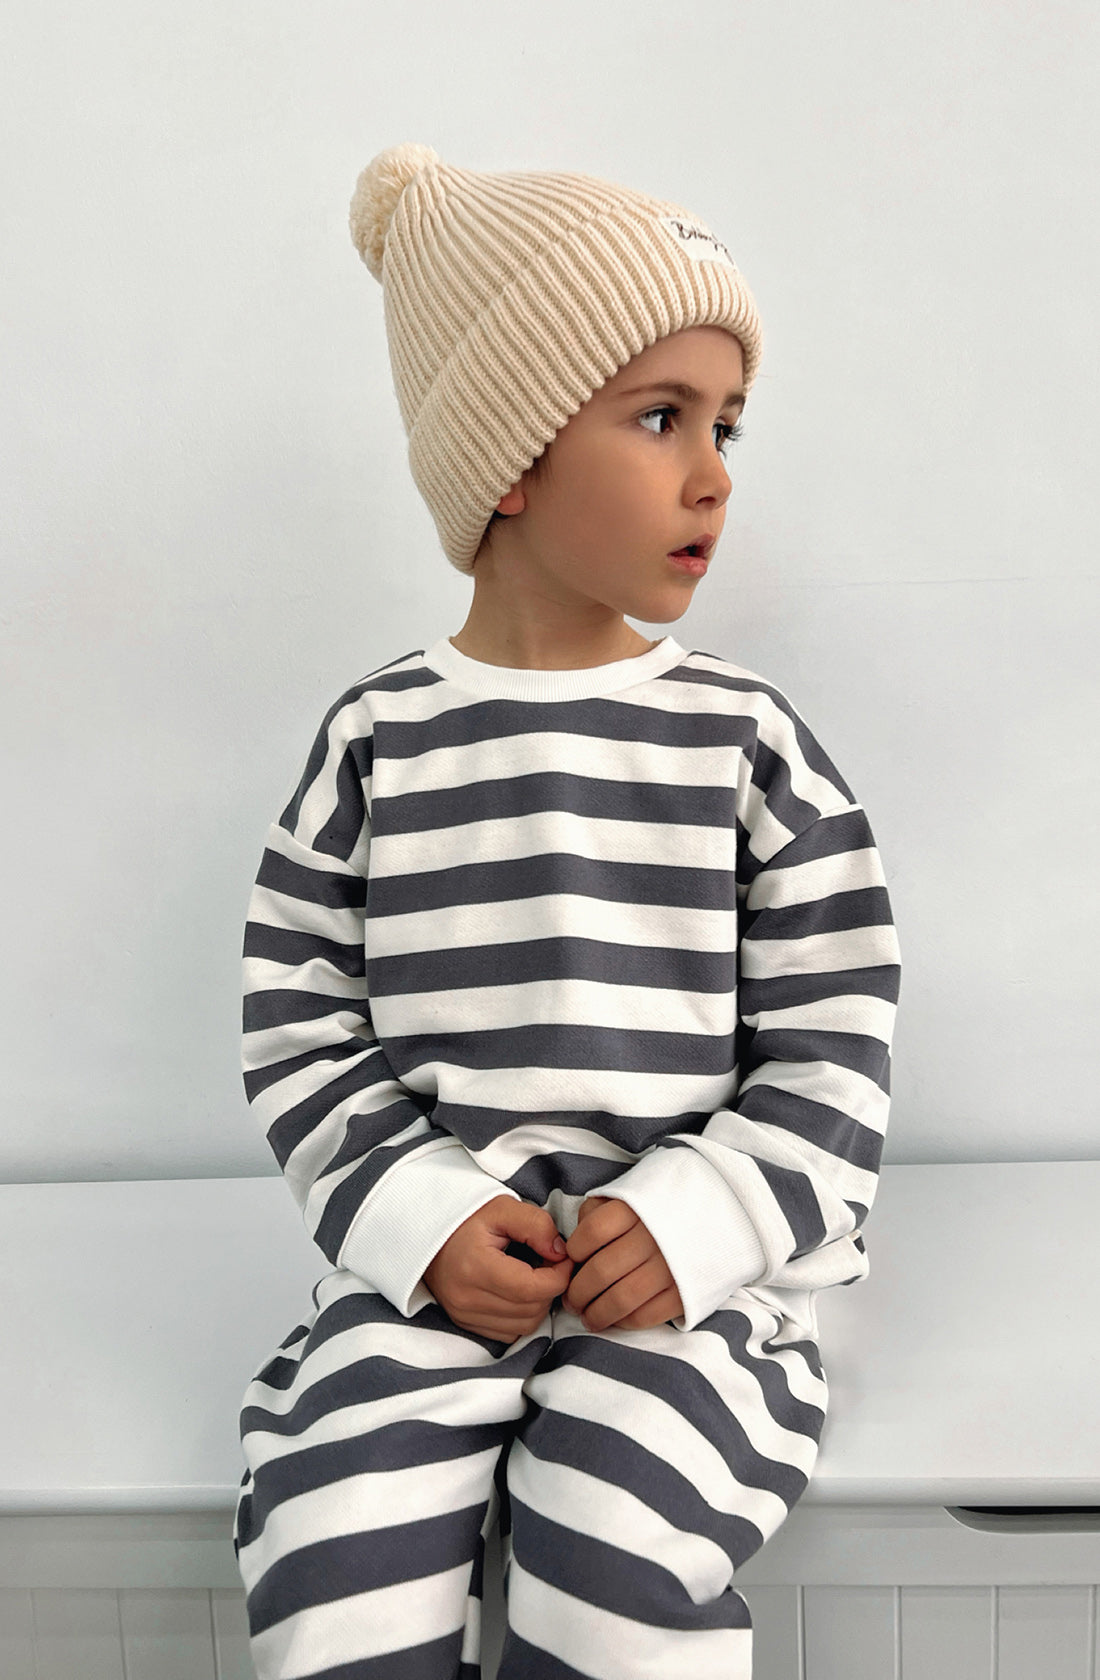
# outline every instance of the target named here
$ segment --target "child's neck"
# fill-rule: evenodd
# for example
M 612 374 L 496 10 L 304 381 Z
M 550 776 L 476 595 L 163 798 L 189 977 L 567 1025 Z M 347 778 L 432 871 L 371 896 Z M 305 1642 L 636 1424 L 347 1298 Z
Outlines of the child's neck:
M 642 655 L 657 645 L 656 641 L 647 639 L 624 622 L 587 635 L 572 633 L 566 638 L 539 627 L 530 626 L 505 628 L 493 632 L 487 626 L 471 623 L 472 613 L 458 634 L 448 638 L 452 646 L 468 657 L 487 664 L 522 669 L 571 670 L 591 668 Z

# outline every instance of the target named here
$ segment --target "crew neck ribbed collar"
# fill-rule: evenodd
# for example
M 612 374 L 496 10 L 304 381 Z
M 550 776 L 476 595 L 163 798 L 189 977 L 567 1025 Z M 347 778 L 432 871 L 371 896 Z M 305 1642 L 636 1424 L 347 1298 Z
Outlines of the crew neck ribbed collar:
M 438 674 L 465 689 L 486 697 L 532 701 L 560 701 L 608 695 L 660 675 L 686 657 L 686 650 L 669 634 L 643 654 L 597 666 L 570 670 L 528 669 L 493 665 L 474 659 L 459 651 L 445 635 L 422 654 L 426 664 Z

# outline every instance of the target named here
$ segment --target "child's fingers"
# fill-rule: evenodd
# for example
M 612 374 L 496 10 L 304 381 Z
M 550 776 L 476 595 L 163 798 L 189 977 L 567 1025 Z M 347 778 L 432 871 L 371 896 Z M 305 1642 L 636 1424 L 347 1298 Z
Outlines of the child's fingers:
M 641 1311 L 662 1294 L 668 1283 L 670 1275 L 662 1259 L 658 1256 L 616 1281 L 601 1293 L 583 1303 L 579 1311 L 587 1328 L 594 1330 L 606 1329 Z
M 665 1323 L 684 1314 L 684 1306 L 678 1290 L 674 1285 L 663 1290 L 644 1304 L 605 1328 L 617 1327 L 639 1329 L 650 1328 Z
M 625 1235 L 637 1226 L 644 1230 L 638 1215 L 624 1202 L 616 1198 L 606 1198 L 601 1206 L 578 1223 L 567 1243 L 567 1253 L 580 1265 L 600 1249 Z
M 454 1320 L 460 1327 L 489 1338 L 511 1344 L 521 1336 L 532 1333 L 545 1318 L 547 1309 L 537 1305 L 533 1308 L 510 1305 L 493 1296 L 481 1295 L 476 1303 L 467 1308 L 465 1314 Z
M 522 1261 L 528 1265 L 537 1268 L 544 1264 L 543 1256 L 536 1250 L 518 1239 L 515 1239 L 509 1243 L 504 1251 L 506 1257 L 517 1259 Z
M 485 1255 L 485 1268 L 482 1279 L 483 1285 L 494 1295 L 505 1301 L 533 1306 L 552 1300 L 567 1287 L 572 1270 L 572 1261 L 567 1257 L 557 1264 L 532 1265 L 490 1248 Z
M 635 1218 L 635 1222 L 624 1234 L 597 1250 L 588 1261 L 579 1266 L 570 1283 L 564 1304 L 571 1311 L 581 1315 L 591 1302 L 616 1286 L 634 1279 L 635 1285 L 640 1275 L 651 1277 L 647 1267 L 654 1268 L 662 1274 L 659 1279 L 654 1277 L 650 1293 L 672 1281 L 667 1265 L 647 1227 Z M 642 1303 L 640 1297 L 621 1307 L 622 1312 Z

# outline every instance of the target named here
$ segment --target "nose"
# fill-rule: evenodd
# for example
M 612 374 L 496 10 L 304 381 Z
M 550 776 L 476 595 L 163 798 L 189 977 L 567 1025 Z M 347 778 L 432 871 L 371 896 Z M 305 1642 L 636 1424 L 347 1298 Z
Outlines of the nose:
M 693 506 L 704 500 L 712 500 L 716 507 L 723 507 L 731 494 L 732 484 L 721 455 L 717 452 L 712 431 L 709 436 L 695 448 L 684 491 L 685 504 Z

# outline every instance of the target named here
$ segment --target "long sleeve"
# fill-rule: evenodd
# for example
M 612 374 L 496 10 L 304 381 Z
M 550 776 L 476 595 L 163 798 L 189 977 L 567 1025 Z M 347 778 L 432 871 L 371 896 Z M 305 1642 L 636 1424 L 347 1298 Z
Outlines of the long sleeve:
M 880 860 L 865 814 L 796 714 L 788 709 L 771 744 L 750 756 L 752 780 L 739 799 L 737 878 L 739 903 L 736 1099 L 713 1114 L 699 1132 L 671 1132 L 598 1193 L 626 1200 L 651 1231 L 676 1281 L 685 1309 L 673 1325 L 689 1331 L 740 1287 L 755 1284 L 807 1290 L 855 1282 L 869 1271 L 861 1228 L 875 1195 L 889 1104 L 890 1048 L 899 980 L 899 953 Z
M 431 1122 L 431 1098 L 413 1092 L 395 1075 L 373 1029 L 367 985 L 364 932 L 370 834 L 371 726 L 354 688 L 332 707 L 318 735 L 296 792 L 278 822 L 272 825 L 249 905 L 244 948 L 244 1076 L 246 1093 L 313 1238 L 331 1264 L 350 1269 L 380 1291 L 407 1318 L 434 1299 L 421 1280 L 424 1269 L 455 1229 L 479 1207 L 501 1194 L 520 1196 L 479 1167 L 455 1135 Z

